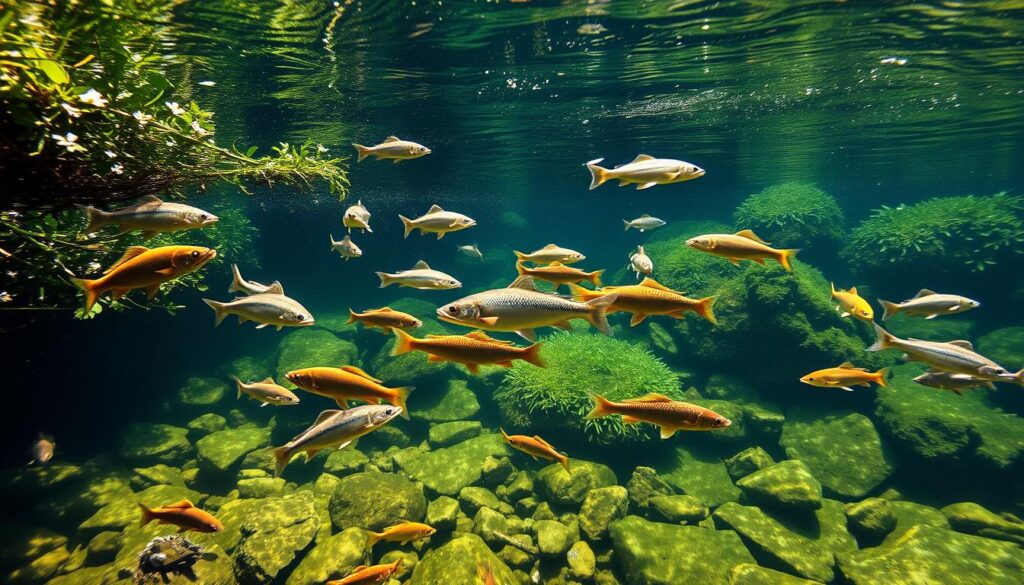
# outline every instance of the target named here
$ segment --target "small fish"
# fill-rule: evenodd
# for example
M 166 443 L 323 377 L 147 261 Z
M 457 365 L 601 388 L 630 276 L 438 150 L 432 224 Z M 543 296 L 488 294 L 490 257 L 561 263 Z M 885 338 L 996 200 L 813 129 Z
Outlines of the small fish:
M 583 35 L 597 35 L 607 31 L 607 29 L 601 24 L 594 24 L 589 23 L 581 25 L 577 28 L 577 33 Z
M 435 204 L 423 215 L 413 220 L 399 214 L 404 226 L 404 235 L 406 239 L 413 230 L 418 229 L 424 235 L 428 233 L 436 233 L 439 240 L 447 233 L 466 229 L 477 225 L 474 219 L 459 213 L 447 211 Z
M 547 245 L 540 249 L 528 254 L 516 251 L 513 251 L 517 258 L 517 262 L 532 262 L 536 264 L 544 264 L 554 262 L 559 262 L 565 265 L 572 264 L 583 260 L 587 257 L 576 251 L 558 246 L 552 243 Z
M 55 447 L 54 439 L 50 436 L 40 432 L 37 439 L 32 445 L 30 451 L 32 458 L 29 464 L 44 464 L 50 461 L 54 455 Z
M 775 259 L 786 271 L 792 272 L 791 260 L 799 251 L 799 249 L 773 249 L 750 230 L 742 230 L 734 234 L 709 234 L 697 236 L 686 241 L 686 245 L 710 254 L 726 258 L 734 265 L 738 265 L 740 260 L 749 260 L 763 265 L 765 257 Z
M 483 585 L 497 585 L 497 584 L 490 561 L 486 564 L 482 563 L 478 563 L 477 568 L 477 575 Z
M 360 199 L 356 204 L 347 208 L 343 216 L 343 224 L 347 229 L 350 234 L 353 228 L 363 230 L 367 232 L 372 233 L 369 223 L 371 215 L 365 206 L 364 207 Z
M 936 293 L 928 289 L 921 289 L 914 297 L 901 303 L 894 303 L 881 299 L 877 300 L 884 309 L 883 320 L 887 320 L 901 313 L 911 316 L 923 316 L 927 319 L 932 319 L 938 316 L 955 314 L 967 311 L 981 306 L 979 302 L 959 295 Z
M 875 372 L 870 372 L 863 368 L 858 368 L 849 362 L 845 362 L 836 367 L 817 370 L 800 378 L 801 383 L 824 388 L 841 388 L 847 391 L 853 391 L 851 387 L 856 385 L 869 386 L 872 382 L 882 387 L 888 387 L 886 377 L 888 370 L 883 368 Z
M 13 295 L 12 295 L 6 291 L 0 291 L 0 302 L 7 303 L 12 302 L 14 299 Z
M 403 409 L 395 406 L 368 404 L 345 410 L 326 410 L 320 413 L 312 425 L 284 445 L 273 450 L 276 464 L 275 475 L 279 476 L 296 453 L 305 452 L 308 460 L 322 449 L 336 447 L 342 450 L 356 439 L 385 425 L 402 413 Z
M 536 343 L 524 348 L 513 346 L 510 342 L 493 339 L 481 330 L 464 335 L 429 335 L 425 338 L 418 339 L 397 328 L 394 332 L 396 342 L 391 355 L 395 356 L 414 351 L 420 351 L 428 354 L 430 361 L 448 361 L 462 364 L 473 374 L 478 374 L 480 365 L 494 364 L 511 368 L 513 360 L 519 359 L 540 367 L 546 367 L 539 353 L 541 344 Z
M 284 327 L 303 327 L 315 324 L 315 320 L 308 310 L 295 300 L 282 294 L 274 293 L 263 293 L 242 297 L 238 297 L 230 301 L 222 302 L 206 299 L 202 300 L 215 311 L 215 326 L 219 326 L 228 315 L 236 315 L 240 324 L 250 321 L 257 323 L 256 329 L 261 329 L 272 325 L 279 331 Z
M 914 382 L 926 386 L 939 389 L 948 390 L 958 395 L 962 395 L 964 390 L 985 387 L 989 389 L 995 389 L 994 383 L 990 380 L 984 380 L 968 374 L 946 372 L 946 371 L 931 370 L 913 378 Z
M 269 285 L 264 285 L 255 281 L 245 280 L 242 276 L 236 264 L 232 264 L 232 273 L 233 277 L 232 282 L 228 289 L 228 293 L 239 292 L 248 295 L 252 295 L 268 293 L 271 294 L 284 294 L 283 287 L 279 281 L 275 281 Z
M 864 299 L 858 295 L 856 287 L 852 287 L 845 291 L 836 289 L 834 283 L 830 283 L 831 291 L 831 298 L 837 302 L 836 310 L 842 312 L 840 316 L 844 318 L 849 316 L 866 321 L 873 321 L 874 313 L 869 303 Z
M 348 408 L 348 400 L 358 400 L 371 404 L 387 403 L 401 408 L 403 417 L 408 418 L 406 402 L 408 396 L 415 388 L 405 387 L 390 388 L 382 385 L 381 380 L 370 375 L 356 366 L 348 365 L 339 368 L 331 367 L 311 367 L 287 372 L 286 377 L 289 381 L 305 391 L 334 400 L 343 409 Z
M 643 245 L 639 245 L 634 253 L 629 256 L 630 270 L 636 273 L 638 279 L 642 276 L 649 277 L 653 271 L 653 262 L 650 257 L 646 255 Z
M 385 159 L 390 159 L 397 163 L 403 160 L 415 159 L 432 153 L 431 149 L 414 142 L 402 140 L 393 135 L 388 137 L 380 144 L 368 147 L 358 144 L 353 144 L 358 154 L 357 162 L 361 162 L 368 156 L 373 156 L 380 160 Z
M 233 377 L 237 388 L 237 398 L 241 398 L 244 394 L 260 402 L 262 408 L 268 405 L 294 405 L 300 402 L 299 398 L 291 391 L 275 383 L 272 377 L 268 377 L 262 381 L 245 384 L 238 377 Z
M 868 347 L 866 351 L 879 351 L 887 349 L 898 349 L 905 353 L 904 359 L 926 363 L 938 370 L 969 375 L 981 380 L 1012 383 L 1024 386 L 1024 369 L 1013 374 L 993 361 L 975 352 L 971 343 L 965 340 L 956 340 L 948 342 L 936 342 L 913 339 L 902 339 L 895 336 L 875 323 L 874 328 L 877 338 L 874 344 Z
M 151 249 L 141 246 L 130 246 L 121 258 L 96 279 L 71 278 L 72 282 L 84 291 L 85 295 L 84 311 L 88 314 L 101 294 L 111 290 L 113 299 L 119 299 L 133 289 L 146 288 L 148 298 L 153 298 L 162 284 L 197 270 L 217 256 L 214 249 L 193 246 L 171 245 Z
M 535 435 L 531 437 L 524 435 L 508 435 L 502 428 L 501 432 L 506 442 L 512 447 L 529 455 L 535 459 L 541 458 L 547 460 L 556 461 L 564 468 L 566 472 L 570 472 L 570 467 L 569 458 L 565 455 L 561 453 L 539 436 Z
M 371 548 L 378 542 L 383 541 L 398 542 L 404 544 L 413 541 L 428 538 L 436 533 L 436 529 L 426 524 L 408 521 L 405 521 L 389 527 L 380 532 L 369 531 L 369 535 L 367 543 L 367 548 Z
M 476 243 L 471 245 L 466 245 L 456 247 L 462 253 L 466 255 L 477 259 L 483 262 L 483 257 Z
M 585 163 L 592 175 L 590 190 L 595 189 L 605 182 L 611 179 L 617 179 L 620 187 L 630 184 L 637 184 L 637 190 L 647 189 L 654 186 L 681 182 L 698 178 L 704 175 L 705 171 L 699 167 L 690 163 L 673 159 L 660 159 L 644 154 L 639 154 L 632 162 L 609 169 L 597 165 L 605 159 L 601 158 Z
M 182 204 L 165 202 L 154 196 L 145 196 L 138 203 L 112 212 L 106 212 L 91 206 L 81 206 L 87 217 L 86 233 L 96 232 L 108 225 L 117 225 L 122 233 L 133 231 L 141 231 L 146 239 L 158 233 L 179 231 L 208 226 L 218 222 L 218 217 L 210 213 L 194 207 Z
M 383 564 L 370 566 L 362 565 L 355 567 L 350 574 L 341 579 L 327 581 L 325 585 L 368 585 L 384 583 L 388 581 L 393 574 L 400 570 L 402 559 L 396 559 L 393 563 Z
M 641 397 L 620 402 L 614 402 L 592 392 L 591 397 L 595 403 L 594 408 L 585 418 L 592 419 L 614 414 L 623 415 L 623 423 L 628 424 L 647 422 L 660 427 L 660 435 L 662 439 L 668 439 L 678 431 L 700 431 L 721 429 L 732 425 L 730 420 L 704 407 L 680 401 L 674 401 L 663 395 L 652 393 Z
M 411 269 L 395 273 L 375 272 L 381 281 L 380 288 L 384 288 L 392 284 L 396 284 L 400 286 L 424 290 L 444 290 L 458 288 L 462 286 L 461 282 L 448 274 L 432 269 L 425 261 L 419 260 Z
M 553 262 L 547 265 L 528 269 L 522 262 L 517 262 L 516 268 L 519 275 L 526 275 L 555 284 L 556 288 L 561 285 L 575 284 L 585 280 L 592 283 L 596 287 L 601 287 L 601 276 L 605 270 L 598 270 L 590 272 L 564 265 L 559 262 Z
M 151 509 L 141 502 L 137 503 L 142 513 L 140 526 L 144 526 L 155 519 L 160 524 L 169 524 L 179 527 L 178 533 L 193 531 L 205 533 L 215 533 L 224 530 L 221 522 L 212 515 L 198 508 L 190 501 L 186 499 L 179 502 Z
M 362 256 L 362 251 L 351 239 L 349 235 L 347 235 L 340 241 L 335 241 L 332 234 L 330 236 L 331 248 L 342 256 L 346 261 L 351 258 L 357 258 Z
M 666 222 L 660 219 L 647 214 L 643 214 L 638 218 L 631 220 L 627 220 L 623 219 L 624 228 L 627 232 L 630 228 L 637 229 L 641 232 L 650 231 L 666 225 Z
M 402 329 L 413 329 L 422 326 L 421 320 L 409 314 L 399 311 L 394 310 L 389 307 L 382 307 L 384 308 L 368 310 L 362 313 L 357 313 L 350 308 L 347 324 L 351 324 L 357 322 L 362 323 L 364 327 L 371 328 L 378 328 L 382 330 L 386 333 L 395 328 Z
M 611 293 L 617 294 L 616 300 L 609 309 L 609 313 L 620 311 L 632 313 L 630 325 L 635 326 L 642 322 L 650 315 L 668 315 L 677 319 L 683 319 L 685 312 L 692 311 L 713 324 L 718 324 L 712 308 L 717 297 L 711 296 L 700 299 L 691 299 L 662 285 L 651 278 L 646 278 L 639 284 L 635 285 L 606 287 L 593 291 L 577 286 L 570 286 L 576 300 L 586 301 Z
M 618 296 L 613 293 L 582 303 L 551 294 L 538 291 L 535 286 L 533 276 L 520 276 L 506 288 L 490 290 L 468 296 L 439 308 L 436 313 L 440 320 L 459 325 L 490 331 L 513 331 L 529 341 L 535 341 L 535 328 L 550 326 L 566 329 L 571 327 L 569 321 L 573 319 L 585 319 L 605 335 L 612 335 L 606 317 L 607 310 Z

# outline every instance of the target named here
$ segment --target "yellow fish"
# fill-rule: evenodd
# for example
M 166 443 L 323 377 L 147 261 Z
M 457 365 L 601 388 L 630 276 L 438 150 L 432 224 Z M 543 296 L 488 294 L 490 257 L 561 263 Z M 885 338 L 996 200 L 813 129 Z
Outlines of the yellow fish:
M 586 301 L 611 293 L 617 294 L 617 298 L 610 308 L 609 313 L 619 311 L 632 313 L 630 325 L 635 326 L 641 323 L 650 315 L 668 315 L 681 320 L 685 312 L 692 311 L 713 324 L 718 324 L 712 308 L 716 297 L 711 296 L 700 299 L 688 298 L 664 286 L 649 277 L 639 284 L 623 286 L 611 286 L 592 291 L 576 285 L 569 285 L 576 300 Z
M 836 308 L 843 311 L 840 316 L 844 318 L 850 316 L 867 321 L 872 321 L 874 316 L 873 309 L 867 301 L 858 295 L 856 287 L 852 287 L 845 291 L 836 289 L 834 283 L 830 283 L 831 289 L 831 296 L 838 304 Z
M 513 360 L 520 359 L 539 367 L 545 367 L 545 363 L 539 353 L 542 343 L 536 343 L 524 348 L 514 346 L 511 342 L 494 339 L 482 331 L 477 331 L 464 335 L 429 335 L 421 339 L 415 338 L 404 331 L 397 328 L 393 330 L 396 340 L 392 357 L 414 351 L 427 353 L 431 362 L 449 361 L 462 364 L 473 374 L 478 374 L 480 365 L 494 364 L 505 367 L 511 367 Z
M 747 229 L 731 234 L 709 234 L 697 236 L 686 241 L 686 245 L 710 254 L 726 258 L 734 265 L 738 265 L 740 260 L 749 260 L 763 265 L 765 257 L 776 260 L 788 273 L 792 271 L 790 260 L 798 253 L 800 249 L 774 249 L 761 239 L 751 230 Z
M 508 435 L 502 428 L 501 433 L 506 442 L 512 447 L 529 455 L 535 459 L 539 458 L 549 460 L 556 461 L 568 472 L 570 472 L 570 467 L 569 458 L 559 451 L 538 435 L 531 436 L 523 435 Z
M 875 383 L 882 387 L 888 387 L 886 377 L 887 369 L 883 368 L 875 372 L 870 372 L 862 368 L 858 368 L 849 362 L 845 362 L 837 367 L 822 369 L 803 376 L 800 381 L 809 385 L 826 388 L 841 388 L 847 391 L 852 391 L 851 386 L 859 385 L 866 386 Z
M 195 271 L 217 256 L 216 251 L 209 248 L 179 245 L 170 245 L 151 249 L 141 246 L 130 246 L 121 258 L 107 270 L 100 278 L 94 279 L 73 278 L 72 282 L 85 292 L 85 312 L 89 312 L 100 295 L 110 290 L 114 299 L 119 299 L 132 289 L 145 288 L 150 299 L 155 295 L 161 284 Z
M 585 280 L 589 281 L 595 286 L 601 286 L 601 276 L 605 270 L 599 270 L 587 272 L 578 268 L 567 266 L 559 262 L 553 262 L 547 265 L 528 269 L 522 262 L 517 262 L 516 267 L 519 276 L 526 275 L 555 284 L 556 288 L 564 284 L 575 284 Z
M 376 532 L 370 531 L 367 546 L 369 548 L 379 541 L 390 541 L 404 543 L 429 537 L 435 533 L 436 529 L 426 524 L 415 522 L 405 521 L 387 528 L 381 532 Z

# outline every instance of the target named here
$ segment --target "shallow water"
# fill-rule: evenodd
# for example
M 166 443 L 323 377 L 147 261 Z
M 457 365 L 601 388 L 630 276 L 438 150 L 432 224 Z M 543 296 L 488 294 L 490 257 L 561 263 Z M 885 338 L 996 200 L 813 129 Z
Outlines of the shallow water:
M 181 471 L 215 515 L 234 496 L 243 456 L 218 473 L 192 452 L 139 456 L 123 445 L 139 442 L 137 422 L 186 426 L 204 412 L 225 416 L 230 427 L 273 429 L 247 451 L 284 443 L 333 403 L 304 392 L 298 406 L 260 408 L 236 397 L 229 375 L 259 379 L 288 365 L 343 365 L 279 361 L 279 352 L 346 360 L 376 375 L 389 363 L 385 335 L 344 324 L 348 308 L 407 307 L 437 332 L 433 309 L 472 292 L 502 286 L 515 278 L 513 250 L 531 251 L 552 242 L 586 253 L 585 270 L 606 269 L 604 284 L 633 284 L 626 258 L 643 243 L 655 262 L 653 278 L 691 296 L 718 295 L 719 327 L 657 315 L 634 329 L 622 314 L 611 316 L 615 338 L 650 352 L 641 358 L 599 343 L 578 353 L 598 365 L 578 375 L 577 400 L 632 371 L 625 360 L 662 361 L 678 378 L 677 397 L 735 414 L 730 433 L 680 433 L 664 442 L 648 427 L 642 444 L 604 444 L 579 430 L 581 415 L 517 417 L 499 407 L 503 370 L 472 378 L 460 365 L 421 375 L 423 353 L 385 371 L 417 387 L 409 401 L 413 421 L 399 420 L 351 448 L 369 455 L 369 463 L 329 467 L 342 478 L 365 466 L 417 479 L 409 447 L 427 443 L 431 425 L 447 420 L 480 420 L 483 433 L 538 433 L 573 459 L 608 465 L 616 485 L 627 486 L 637 465 L 655 468 L 674 494 L 692 494 L 715 513 L 700 525 L 726 536 L 661 529 L 669 517 L 633 501 L 627 512 L 646 519 L 608 536 L 575 535 L 597 553 L 597 576 L 570 573 L 564 551 L 524 561 L 488 537 L 503 579 L 562 583 L 752 583 L 732 566 L 749 562 L 814 581 L 877 583 L 869 567 L 885 553 L 906 560 L 885 582 L 924 582 L 1013 583 L 1024 579 L 1022 536 L 1024 405 L 1016 384 L 952 394 L 911 383 L 921 368 L 898 366 L 889 388 L 858 387 L 851 393 L 799 384 L 800 375 L 848 360 L 874 368 L 899 364 L 898 352 L 866 353 L 872 328 L 835 315 L 827 289 L 857 287 L 882 318 L 876 297 L 903 300 L 925 287 L 978 299 L 980 308 L 931 320 L 885 322 L 896 334 L 940 341 L 962 338 L 1012 372 L 1024 366 L 1020 234 L 1024 232 L 1024 206 L 1004 213 L 1015 241 L 982 270 L 964 268 L 963 240 L 921 255 L 914 265 L 874 268 L 864 257 L 892 254 L 880 248 L 843 252 L 873 210 L 944 197 L 1020 192 L 1024 154 L 1022 10 L 1015 2 L 926 3 L 746 2 L 282 2 L 193 2 L 176 8 L 163 50 L 180 70 L 182 101 L 191 97 L 216 112 L 218 142 L 267 145 L 311 137 L 339 154 L 394 134 L 430 146 L 432 155 L 399 164 L 350 158 L 351 193 L 343 203 L 328 193 L 256 186 L 249 197 L 221 185 L 189 198 L 198 207 L 239 206 L 257 229 L 241 255 L 203 269 L 209 292 L 172 291 L 184 310 L 173 316 L 157 311 L 110 312 L 85 322 L 61 315 L 4 319 L 9 388 L 4 428 L 5 489 L 19 506 L 9 525 L 47 528 L 68 537 L 67 550 L 86 546 L 101 529 L 124 533 L 115 561 L 92 555 L 84 566 L 114 566 L 140 545 L 135 510 L 106 510 L 112 518 L 80 528 L 109 498 L 127 503 L 158 481 L 132 470 L 163 462 Z M 800 228 L 783 247 L 804 248 L 792 276 L 773 267 L 706 262 L 684 242 L 707 231 L 738 231 L 733 213 L 752 193 L 787 183 L 812 183 L 835 199 L 845 218 L 834 236 L 816 240 Z M 246 279 L 278 281 L 318 319 L 317 327 L 278 331 L 227 322 L 216 328 L 203 298 L 228 300 L 229 264 L 237 260 Z M 823 489 L 826 503 L 815 516 L 736 487 L 721 462 L 755 445 L 777 460 L 803 460 Z M 707 169 L 704 178 L 640 191 L 610 183 L 590 192 L 584 162 L 604 156 L 607 165 L 627 163 L 639 153 L 682 159 Z M 848 526 L 840 506 L 877 496 L 899 503 L 890 542 L 916 524 L 925 524 L 902 550 L 872 549 L 881 540 Z M 456 493 L 464 519 L 418 546 L 379 545 L 370 561 L 391 550 L 416 550 L 423 567 L 411 582 L 428 583 L 445 544 L 484 525 L 470 496 Z M 420 258 L 464 282 L 458 291 L 379 289 L 375 272 L 408 269 Z M 25 472 L 23 450 L 39 430 L 55 435 L 58 450 L 50 469 L 82 465 L 82 476 L 43 491 L 37 471 Z M 245 572 L 234 546 L 196 534 L 194 541 L 229 548 L 240 582 L 306 583 L 295 573 L 332 531 L 325 517 L 315 547 L 308 536 L 272 577 Z M 404 240 L 398 214 L 416 218 L 434 204 L 472 216 L 477 226 L 439 239 L 414 233 Z M 365 255 L 345 262 L 329 249 L 329 236 L 342 237 L 341 213 L 359 199 L 371 210 L 373 233 L 351 235 Z M 799 537 L 796 560 L 759 541 L 768 530 L 722 505 L 737 500 L 755 512 L 762 508 Z M 548 463 L 490 447 L 535 481 L 534 494 L 571 527 L 581 505 L 545 492 L 540 471 Z M 324 455 L 287 467 L 285 492 L 309 490 L 324 468 Z M 984 556 L 984 572 L 955 560 L 915 557 L 939 541 Z M 622 222 L 647 212 L 669 223 L 655 232 L 622 231 Z M 473 481 L 505 497 L 504 516 L 537 516 L 487 478 Z M 182 389 L 200 386 L 196 379 L 210 379 L 212 404 L 183 404 Z M 665 550 L 666 559 L 635 558 L 625 534 Z M 67 582 L 103 582 L 63 561 L 39 583 L 67 572 Z M 994 513 L 978 523 L 967 522 L 957 502 L 976 502 Z M 476 560 L 454 568 L 446 583 L 475 583 Z M 710 569 L 695 572 L 691 538 L 707 547 Z M 480 404 L 478 410 L 435 405 L 448 395 Z M 479 244 L 483 263 L 459 255 L 456 245 Z M 103 495 L 84 490 L 99 477 L 118 484 Z M 26 552 L 3 561 L 9 573 L 35 558 Z M 514 519 L 508 533 L 538 533 Z M 581 35 L 578 27 L 598 24 L 606 31 Z M 444 493 L 426 481 L 427 501 Z M 554 355 L 548 369 L 570 369 Z M 593 335 L 579 320 L 574 336 Z M 947 229 L 943 218 L 925 229 Z M 335 518 L 333 533 L 349 527 Z

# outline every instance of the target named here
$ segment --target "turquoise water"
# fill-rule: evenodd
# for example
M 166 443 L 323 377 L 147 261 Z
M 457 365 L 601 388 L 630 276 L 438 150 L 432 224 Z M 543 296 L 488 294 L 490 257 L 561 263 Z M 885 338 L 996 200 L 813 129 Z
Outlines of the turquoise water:
M 402 583 L 479 583 L 477 564 L 490 564 L 498 583 L 834 583 L 1017 583 L 1024 579 L 1022 504 L 1024 428 L 1021 386 L 1003 382 L 959 395 L 913 383 L 921 364 L 904 365 L 898 351 L 867 352 L 875 336 L 869 324 L 838 316 L 828 289 L 856 287 L 882 325 L 897 335 L 941 342 L 962 339 L 1012 373 L 1024 366 L 1022 181 L 1024 70 L 1021 7 L 1012 2 L 925 3 L 763 2 L 201 2 L 175 6 L 159 45 L 177 79 L 174 97 L 216 111 L 217 143 L 268 146 L 310 138 L 348 159 L 350 191 L 345 202 L 325 190 L 255 185 L 248 196 L 225 184 L 187 194 L 187 203 L 224 215 L 229 208 L 252 223 L 201 273 L 209 291 L 173 290 L 179 312 L 131 310 L 77 322 L 66 313 L 3 316 L 9 386 L 3 490 L 13 503 L 3 564 L 11 582 L 121 583 L 147 540 L 172 528 L 137 527 L 136 499 L 155 507 L 187 497 L 225 522 L 224 533 L 184 535 L 213 552 L 198 569 L 198 583 L 316 583 L 346 575 L 354 566 L 403 559 Z M 345 323 L 348 311 L 393 306 L 425 321 L 415 335 L 471 331 L 436 321 L 435 309 L 469 294 L 505 286 L 516 277 L 514 250 L 531 252 L 550 242 L 582 252 L 584 270 L 604 269 L 604 285 L 636 284 L 627 257 L 644 244 L 657 281 L 690 297 L 716 296 L 714 327 L 697 316 L 653 316 L 634 328 L 624 314 L 610 315 L 614 342 L 577 320 L 571 333 L 537 330 L 549 367 L 490 368 L 474 377 L 461 366 L 432 366 L 421 352 L 392 358 L 389 336 Z M 334 403 L 304 391 L 297 406 L 263 408 L 237 396 L 230 375 L 255 381 L 300 367 L 357 365 L 391 386 L 413 385 L 409 413 L 338 453 L 293 461 L 277 482 L 265 448 L 282 445 Z M 627 399 L 654 391 L 709 408 L 733 421 L 729 428 L 659 439 L 652 424 L 623 425 L 617 416 L 585 424 L 590 391 Z M 318 321 L 312 328 L 257 331 L 231 317 L 217 328 L 203 298 L 227 301 L 231 262 L 250 280 L 281 283 Z M 624 164 L 641 153 L 687 161 L 707 170 L 703 178 L 639 191 L 611 183 L 589 191 L 588 160 Z M 685 245 L 690 237 L 750 229 L 779 248 L 802 248 L 792 272 L 708 256 Z M 879 299 L 908 300 L 921 289 L 966 296 L 982 304 L 961 314 L 883 321 Z M 462 281 L 460 290 L 381 289 L 375 272 L 409 269 L 420 259 Z M 888 373 L 887 387 L 819 388 L 799 383 L 800 376 L 845 362 Z M 416 218 L 434 204 L 475 218 L 476 226 L 443 237 L 403 234 L 398 214 Z M 401 164 L 356 159 L 350 143 L 375 144 L 392 134 L 427 145 L 433 153 Z M 425 541 L 362 549 L 361 528 L 379 530 L 400 520 L 437 521 L 438 532 Z M 352 233 L 364 256 L 345 262 L 329 249 L 329 236 L 343 237 L 342 212 L 358 200 L 370 210 L 373 233 Z M 498 430 L 544 438 L 570 457 L 572 473 L 503 447 Z M 26 468 L 24 451 L 40 430 L 55 436 L 56 456 L 45 468 Z M 653 232 L 624 231 L 621 223 L 647 213 L 668 222 Z M 478 244 L 483 262 L 458 253 L 456 246 Z M 524 347 L 514 333 L 492 334 Z

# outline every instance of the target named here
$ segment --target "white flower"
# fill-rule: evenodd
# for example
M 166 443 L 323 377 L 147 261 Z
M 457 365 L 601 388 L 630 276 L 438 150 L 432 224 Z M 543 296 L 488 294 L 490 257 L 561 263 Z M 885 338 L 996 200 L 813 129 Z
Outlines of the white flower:
M 325 147 L 321 144 L 317 144 L 317 152 L 321 154 L 325 153 L 329 151 L 329 149 Z
M 191 122 L 191 126 L 194 131 L 201 136 L 205 135 L 209 132 L 203 128 L 196 119 Z
M 78 136 L 70 132 L 63 136 L 56 134 L 50 135 L 55 141 L 56 139 L 58 145 L 66 147 L 69 152 L 83 151 L 86 149 L 77 143 Z
M 153 116 L 148 114 L 143 113 L 140 111 L 135 111 L 132 115 L 138 122 L 140 126 L 145 126 L 149 121 L 153 119 Z
M 106 150 L 105 153 L 108 157 L 112 159 L 117 157 L 117 153 L 114 152 L 110 150 Z
M 123 173 L 124 166 L 119 163 L 116 164 L 112 165 L 110 170 L 114 173 L 119 175 Z
M 185 110 L 179 106 L 178 102 L 165 102 L 165 104 L 170 110 L 172 114 L 176 116 L 180 116 L 184 114 Z
M 107 100 L 96 90 L 90 88 L 86 93 L 79 95 L 79 99 L 81 102 L 101 108 L 107 104 Z
M 73 118 L 77 118 L 81 116 L 81 110 L 71 105 L 66 102 L 61 103 L 62 108 L 66 111 L 69 116 Z
M 202 81 L 197 83 L 199 85 L 208 87 L 212 87 L 216 85 L 216 82 L 212 81 Z

